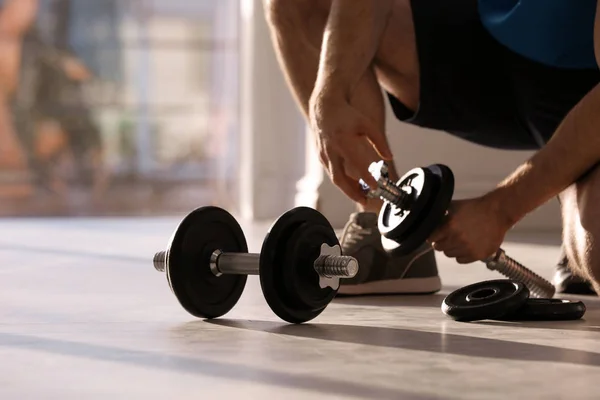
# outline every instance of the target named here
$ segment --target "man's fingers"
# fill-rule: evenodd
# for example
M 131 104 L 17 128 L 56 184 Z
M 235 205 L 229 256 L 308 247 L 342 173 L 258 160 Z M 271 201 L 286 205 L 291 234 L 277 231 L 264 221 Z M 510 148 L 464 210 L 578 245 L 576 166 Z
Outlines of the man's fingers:
M 447 231 L 443 225 L 434 230 L 434 231 L 430 236 L 427 241 L 434 244 L 437 243 L 442 243 L 447 239 L 448 235 Z
M 464 252 L 460 247 L 455 247 L 453 248 L 445 249 L 443 252 L 445 256 L 449 258 L 453 258 L 462 257 Z
M 448 239 L 449 238 L 445 237 L 436 241 L 431 241 L 432 247 L 437 251 L 443 251 L 451 247 L 451 243 L 449 243 Z
M 433 242 L 432 245 L 433 249 L 439 252 L 442 252 L 446 257 L 453 258 L 465 255 L 464 254 L 464 248 L 461 243 L 458 243 L 452 240 L 451 236 L 446 236 L 445 238 L 439 241 Z
M 345 167 L 347 174 L 357 181 L 361 179 L 370 187 L 374 189 L 377 185 L 376 181 L 370 173 L 368 169 L 372 162 L 378 160 L 378 156 L 376 152 L 365 136 L 356 136 L 354 141 L 347 141 L 339 144 L 339 152 L 345 161 Z
M 457 263 L 462 264 L 470 264 L 475 262 L 478 261 L 477 259 L 469 256 L 459 256 L 461 257 L 456 257 L 456 259 Z
M 361 168 L 359 172 L 356 167 L 352 167 L 345 164 L 346 175 L 357 182 L 358 182 L 362 179 L 364 183 L 368 185 L 371 190 L 377 189 L 377 181 L 373 177 L 368 171 L 360 173 L 365 170 Z
M 333 179 L 335 185 L 347 196 L 352 200 L 362 205 L 366 204 L 367 199 L 363 191 L 358 183 L 347 177 L 342 178 Z
M 344 163 L 344 159 L 336 153 L 340 150 L 332 148 L 332 146 L 325 143 L 319 143 L 319 157 L 323 166 L 327 171 L 332 183 L 340 189 L 347 196 L 352 200 L 360 204 L 364 205 L 367 200 L 363 189 L 360 185 L 357 179 L 353 179 L 348 175 Z
M 445 214 L 444 218 L 440 224 L 433 232 L 428 239 L 428 242 L 432 243 L 436 242 L 440 242 L 444 240 L 448 237 L 452 236 L 452 231 L 454 228 L 454 223 L 452 219 L 452 215 L 448 209 Z
M 361 204 L 366 200 L 363 192 L 359 187 L 360 192 L 353 190 L 351 183 L 346 175 L 342 161 L 330 150 L 324 147 L 319 152 L 319 157 L 323 166 L 327 171 L 332 183 L 342 190 L 349 198 Z
M 388 161 L 393 159 L 393 155 L 386 137 L 385 134 L 378 129 L 365 117 L 362 122 L 364 132 L 369 140 L 372 146 L 378 154 L 381 159 Z
M 360 204 L 365 204 L 366 198 L 358 182 L 347 175 L 343 163 L 341 159 L 337 157 L 332 157 L 330 160 L 330 176 L 333 183 L 352 200 Z

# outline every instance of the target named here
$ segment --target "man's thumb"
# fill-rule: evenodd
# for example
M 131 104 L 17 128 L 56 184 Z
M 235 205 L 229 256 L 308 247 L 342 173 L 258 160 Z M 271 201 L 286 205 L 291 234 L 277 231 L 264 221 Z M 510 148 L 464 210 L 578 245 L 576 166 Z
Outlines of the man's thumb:
M 386 138 L 385 134 L 375 127 L 372 123 L 367 120 L 364 121 L 365 132 L 369 140 L 382 159 L 388 161 L 393 159 L 393 155 Z

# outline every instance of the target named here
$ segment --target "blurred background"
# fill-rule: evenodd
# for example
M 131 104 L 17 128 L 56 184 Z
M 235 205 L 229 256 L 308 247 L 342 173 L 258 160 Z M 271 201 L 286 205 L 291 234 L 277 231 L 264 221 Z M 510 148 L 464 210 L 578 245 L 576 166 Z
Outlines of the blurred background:
M 2 0 L 0 4 L 0 216 L 12 217 L 181 215 L 201 205 L 216 204 L 250 220 L 272 219 L 295 205 L 307 205 L 321 210 L 337 228 L 343 226 L 354 206 L 324 177 L 309 135 L 282 76 L 272 48 L 260 0 Z M 445 134 L 400 124 L 388 111 L 388 131 L 400 171 L 434 163 L 445 163 L 452 167 L 457 177 L 456 198 L 484 194 L 528 156 L 528 152 L 507 152 L 475 146 Z M 558 207 L 553 201 L 527 218 L 518 228 L 552 230 L 559 229 Z
M 3 0 L 0 12 L 0 194 L 2 215 L 63 215 L 150 214 L 175 212 L 222 198 L 233 199 L 239 138 L 238 123 L 239 17 L 237 0 Z

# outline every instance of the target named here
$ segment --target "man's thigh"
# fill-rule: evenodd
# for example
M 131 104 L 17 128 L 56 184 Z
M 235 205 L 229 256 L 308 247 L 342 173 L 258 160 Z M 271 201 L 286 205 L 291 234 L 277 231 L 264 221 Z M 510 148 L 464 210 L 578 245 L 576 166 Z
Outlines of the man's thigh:
M 504 63 L 507 69 L 511 84 L 514 88 L 516 105 L 518 112 L 518 117 L 541 145 L 545 144 L 553 135 L 564 118 L 600 81 L 600 71 L 596 69 L 572 69 L 551 67 L 525 58 L 508 50 L 505 50 Z
M 376 64 L 379 81 L 388 94 L 398 119 L 424 127 L 446 131 L 469 141 L 495 148 L 533 150 L 539 149 L 552 135 L 565 116 L 600 80 L 600 71 L 593 69 L 564 69 L 552 67 L 529 60 L 505 47 L 492 37 L 480 21 L 477 0 L 464 0 L 460 2 L 448 2 L 444 0 L 399 0 L 396 4 L 377 55 Z
M 402 25 L 395 19 L 390 20 L 386 36 L 376 59 L 380 81 L 387 92 L 394 113 L 399 120 L 426 128 L 445 131 L 468 141 L 491 147 L 517 149 L 530 149 L 538 146 L 527 130 L 518 122 L 513 90 L 508 72 L 503 64 L 503 50 L 482 25 L 478 10 L 478 0 L 463 0 L 459 2 L 449 2 L 445 0 L 411 0 L 408 9 L 412 15 L 412 46 L 418 73 L 408 74 L 413 80 L 412 98 L 418 98 L 417 105 L 402 100 L 403 88 L 403 77 L 394 75 L 394 69 L 388 66 L 400 65 L 397 58 L 403 56 L 401 51 L 403 44 L 398 38 L 402 36 Z

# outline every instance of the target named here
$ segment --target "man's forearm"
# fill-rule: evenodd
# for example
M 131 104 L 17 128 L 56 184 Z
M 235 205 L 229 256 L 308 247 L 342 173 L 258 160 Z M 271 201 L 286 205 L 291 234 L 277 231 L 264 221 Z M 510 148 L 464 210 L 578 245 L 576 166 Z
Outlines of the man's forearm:
M 501 212 L 512 226 L 527 214 L 557 195 L 570 185 L 576 181 L 600 161 L 600 85 L 589 92 L 567 116 L 559 127 L 550 141 L 530 159 L 521 166 L 488 195 L 498 200 Z
M 374 59 L 378 46 L 392 9 L 392 0 L 333 0 L 324 34 L 317 80 L 317 88 L 326 92 L 334 92 L 347 98 L 351 97 L 354 89 Z

